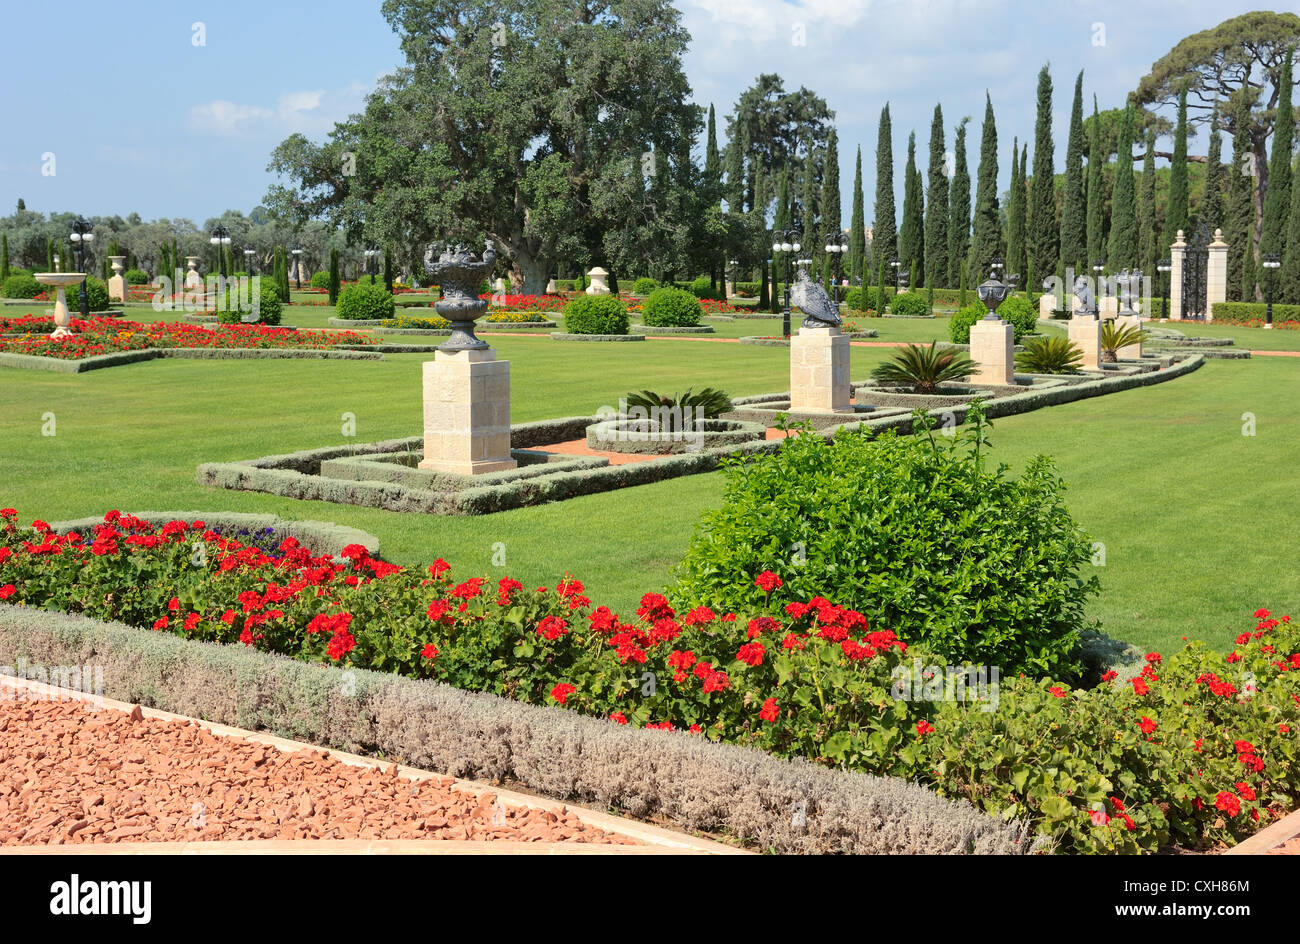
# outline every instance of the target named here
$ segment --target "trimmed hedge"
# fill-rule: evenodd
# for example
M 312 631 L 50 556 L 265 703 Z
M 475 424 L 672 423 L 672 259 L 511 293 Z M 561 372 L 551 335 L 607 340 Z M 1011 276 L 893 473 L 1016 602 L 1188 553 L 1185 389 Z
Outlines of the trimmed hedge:
M 931 309 L 924 296 L 919 292 L 905 292 L 894 296 L 890 301 L 889 306 L 890 313 L 897 317 L 906 317 L 921 318 L 931 316 Z
M 659 282 L 653 278 L 643 277 L 635 280 L 633 288 L 633 295 L 644 296 L 648 295 L 660 287 Z
M 646 335 L 641 334 L 577 334 L 562 332 L 551 332 L 550 337 L 556 340 L 586 342 L 628 342 L 645 341 Z
M 1244 326 L 1257 326 L 1266 323 L 1267 311 L 1267 303 L 1217 302 L 1212 307 L 1213 321 Z M 1273 307 L 1273 322 L 1276 324 L 1288 322 L 1300 322 L 1300 305 L 1280 304 L 1275 303 Z
M 314 665 L 241 647 L 194 641 L 105 621 L 8 605 L 0 607 L 0 657 L 13 664 L 23 657 L 31 666 L 101 665 L 107 697 L 357 753 L 377 754 L 453 776 L 492 782 L 515 780 L 540 794 L 667 822 L 687 831 L 725 832 L 761 849 L 790 853 L 1005 854 L 1034 851 L 1023 823 L 1004 822 L 902 780 L 817 767 L 800 760 L 786 761 L 754 749 L 712 743 L 690 734 L 636 729 L 566 711 L 532 706 L 431 682 L 364 670 Z
M 258 277 L 250 282 L 249 300 L 246 305 L 239 291 L 228 291 L 228 300 L 233 300 L 234 304 L 221 307 L 217 313 L 218 322 L 228 324 L 241 323 L 245 321 L 245 313 L 256 313 L 257 317 L 246 323 L 259 323 L 272 326 L 280 325 L 283 307 L 278 291 L 271 280 Z
M 384 286 L 377 284 L 373 286 L 367 282 L 351 284 L 340 294 L 337 305 L 338 318 L 350 321 L 384 320 L 393 317 L 395 308 L 393 297 Z
M 699 298 L 708 296 L 700 296 L 698 292 L 692 293 L 670 287 L 662 287 L 651 293 L 642 306 L 642 315 L 644 324 L 649 327 L 695 327 L 700 325 L 703 313 Z
M 32 299 L 47 288 L 36 280 L 33 275 L 23 272 L 14 272 L 0 284 L 0 296 L 10 299 Z
M 1019 343 L 1025 336 L 1038 332 L 1037 310 L 1022 296 L 1010 296 L 996 309 L 999 317 L 1013 326 L 1014 342 Z M 950 338 L 955 344 L 970 344 L 970 328 L 987 315 L 987 310 L 982 303 L 976 302 L 961 309 L 952 316 L 949 324 Z
M 563 313 L 565 332 L 572 335 L 627 335 L 629 327 L 629 320 L 626 306 L 614 295 L 581 295 L 572 299 L 564 305 Z
M 713 325 L 676 326 L 631 325 L 631 331 L 635 333 L 654 335 L 663 335 L 678 334 L 689 335 L 712 334 L 716 332 Z

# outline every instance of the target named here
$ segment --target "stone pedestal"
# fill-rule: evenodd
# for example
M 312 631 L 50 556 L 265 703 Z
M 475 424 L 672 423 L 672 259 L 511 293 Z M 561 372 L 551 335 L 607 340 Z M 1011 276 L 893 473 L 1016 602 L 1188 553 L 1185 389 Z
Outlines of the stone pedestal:
M 1171 246 L 1170 258 L 1171 266 L 1169 275 L 1170 281 L 1169 310 L 1166 314 L 1170 320 L 1182 320 L 1184 315 L 1183 308 L 1183 294 L 1182 289 L 1184 261 L 1187 247 L 1183 230 L 1177 230 L 1176 240 Z
M 1087 315 L 1076 315 L 1069 321 L 1069 341 L 1082 352 L 1082 369 L 1100 370 L 1101 340 L 1101 320 Z
M 593 268 L 587 273 L 590 280 L 590 284 L 584 292 L 588 295 L 605 295 L 610 294 L 610 290 L 606 280 L 609 275 L 608 271 L 598 266 Z
M 127 285 L 124 276 L 124 266 L 125 256 L 110 256 L 109 258 L 113 273 L 107 284 L 109 301 L 125 301 L 127 296 Z
M 849 339 L 836 327 L 813 328 L 801 327 L 798 333 L 791 338 L 791 412 L 852 413 L 850 378 L 850 352 Z
M 981 319 L 972 326 L 970 332 L 970 357 L 978 366 L 971 378 L 971 383 L 978 384 L 1014 385 L 1015 381 L 1014 348 L 1014 327 L 1006 321 Z
M 509 361 L 497 361 L 495 350 L 436 351 L 435 360 L 424 362 L 423 383 L 424 420 L 424 457 L 418 467 L 451 474 L 472 475 L 515 469 L 518 463 L 511 457 Z
M 1214 231 L 1214 239 L 1208 247 L 1208 254 L 1206 274 L 1207 293 L 1206 322 L 1213 322 L 1213 307 L 1215 303 L 1226 301 L 1226 294 L 1228 274 L 1228 244 L 1224 242 L 1221 228 Z
M 1118 316 L 1119 304 L 1119 299 L 1112 295 L 1110 296 L 1101 298 L 1098 305 L 1099 314 L 1101 318 L 1114 318 Z
M 205 286 L 201 275 L 197 272 L 198 256 L 187 256 L 186 261 L 188 270 L 185 276 L 185 288 L 189 290 L 201 289 Z
M 557 290 L 554 278 L 549 279 L 545 288 L 545 294 L 556 294 Z
M 1045 292 L 1040 297 L 1038 315 L 1039 319 L 1050 319 L 1057 303 L 1056 297 L 1053 293 Z
M 1139 314 L 1129 316 L 1121 316 L 1116 319 L 1116 328 L 1122 331 L 1129 328 L 1141 331 L 1143 322 Z M 1116 355 L 1118 359 L 1141 359 L 1143 348 L 1141 342 L 1118 348 Z

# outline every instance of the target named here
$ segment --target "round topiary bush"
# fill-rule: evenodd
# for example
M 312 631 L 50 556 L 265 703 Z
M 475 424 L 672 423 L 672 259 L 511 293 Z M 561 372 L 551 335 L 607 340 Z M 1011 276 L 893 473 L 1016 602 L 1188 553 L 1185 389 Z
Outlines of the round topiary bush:
M 871 311 L 879 312 L 880 308 L 877 301 L 877 290 L 874 286 L 852 288 L 845 297 L 845 305 L 849 310 L 862 312 Z
M 959 309 L 952 317 L 949 324 L 950 338 L 953 343 L 966 344 L 970 343 L 970 329 L 978 321 L 984 318 L 988 311 L 981 303 L 970 303 Z
M 690 293 L 697 298 L 715 300 L 723 300 L 721 291 L 714 288 L 710 278 L 706 276 L 702 276 L 690 282 Z
M 328 289 L 330 286 L 330 275 L 328 270 L 322 270 L 314 273 L 310 280 L 310 287 L 320 289 Z
M 926 317 L 932 313 L 924 295 L 919 292 L 906 292 L 894 296 L 890 304 L 890 313 L 896 316 L 905 317 Z
M 46 287 L 39 283 L 32 275 L 20 272 L 13 273 L 0 284 L 0 296 L 13 299 L 32 298 L 44 291 Z
M 593 335 L 627 335 L 629 328 L 629 319 L 625 305 L 613 295 L 580 295 L 570 300 L 563 309 L 564 325 L 567 333 Z
M 147 272 L 139 269 L 127 269 L 124 274 L 125 281 L 130 285 L 148 285 L 151 280 Z
M 651 293 L 642 306 L 642 318 L 645 325 L 653 327 L 694 327 L 701 323 L 703 312 L 699 299 L 695 294 L 671 287 L 662 287 Z
M 997 310 L 998 317 L 1013 325 L 1014 340 L 1018 343 L 1024 337 L 1037 331 L 1037 313 L 1029 301 L 1020 296 L 1013 296 L 1006 299 Z M 970 343 L 970 328 L 986 316 L 987 310 L 983 304 L 977 302 L 966 305 L 955 313 L 950 322 L 950 338 L 955 343 L 966 344 Z
M 393 297 L 382 284 L 371 285 L 367 282 L 359 282 L 350 285 L 341 292 L 337 305 L 337 316 L 342 319 L 353 320 L 379 320 L 393 317 L 395 309 Z
M 658 281 L 652 278 L 644 277 L 636 279 L 633 289 L 633 294 L 640 296 L 644 296 L 648 295 L 660 287 Z
M 109 308 L 110 301 L 106 282 L 92 276 L 85 280 L 89 313 L 104 311 Z M 65 292 L 69 309 L 75 316 L 80 310 L 80 298 L 81 284 L 75 284 L 66 287 Z M 51 298 L 56 290 L 51 288 Z
M 239 292 L 230 292 L 230 305 L 218 308 L 218 320 L 222 323 L 257 323 L 272 326 L 280 325 L 283 305 L 273 279 L 258 277 L 252 279 L 247 299 Z
M 722 508 L 705 513 L 678 570 L 674 601 L 682 609 L 705 604 L 715 611 L 766 612 L 783 617 L 784 606 L 823 597 L 860 613 L 872 629 L 889 628 L 907 643 L 921 643 L 944 659 L 999 666 L 1003 676 L 1055 674 L 1059 678 L 1077 674 L 1079 633 L 1088 626 L 1084 605 L 1099 589 L 1089 566 L 1093 546 L 1069 514 L 1059 473 L 1045 456 L 1030 460 L 1019 475 L 986 459 L 975 444 L 988 428 L 978 403 L 971 407 L 971 424 L 950 437 L 845 434 L 829 440 L 811 435 L 791 437 L 778 452 L 726 467 Z M 769 570 L 783 582 L 755 579 Z

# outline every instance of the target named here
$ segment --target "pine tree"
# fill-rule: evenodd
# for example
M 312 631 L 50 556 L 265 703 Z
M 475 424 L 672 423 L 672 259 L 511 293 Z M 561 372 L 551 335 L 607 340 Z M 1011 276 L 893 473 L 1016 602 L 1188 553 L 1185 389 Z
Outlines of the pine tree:
M 1228 171 L 1228 197 L 1226 213 L 1225 238 L 1229 245 L 1227 298 L 1233 301 L 1247 300 L 1247 286 L 1253 277 L 1252 232 L 1254 223 L 1253 192 L 1254 179 L 1249 172 L 1253 153 L 1250 135 L 1243 130 L 1249 127 L 1254 95 L 1243 95 L 1238 98 L 1233 115 L 1234 138 L 1232 163 Z M 1245 264 L 1248 258 L 1252 263 L 1249 267 Z
M 897 228 L 893 176 L 892 131 L 889 107 L 887 103 L 882 110 L 879 126 L 876 166 L 876 187 L 872 246 L 874 255 L 880 263 L 890 264 L 897 259 Z
M 1259 249 L 1260 254 L 1275 254 L 1281 259 L 1286 249 L 1287 228 L 1292 200 L 1292 148 L 1295 126 L 1292 98 L 1293 65 L 1292 52 L 1288 51 L 1282 67 L 1272 154 L 1270 159 L 1268 183 L 1263 209 L 1262 232 Z
M 1081 70 L 1076 80 L 1067 148 L 1060 239 L 1060 255 L 1063 266 L 1071 267 L 1077 272 L 1085 271 L 1085 258 L 1087 250 L 1086 233 L 1086 208 L 1083 169 L 1082 165 L 1084 144 L 1082 85 L 1083 74 Z
M 849 256 L 850 276 L 852 284 L 865 286 L 867 273 L 866 268 L 866 257 L 865 216 L 862 174 L 862 163 L 861 146 L 857 150 L 849 241 L 850 249 Z
M 1086 227 L 1087 258 L 1085 261 L 1086 271 L 1090 272 L 1093 263 L 1101 259 L 1105 250 L 1104 217 L 1104 179 L 1102 171 L 1101 128 L 1096 95 L 1094 95 L 1094 119 L 1090 141 L 1086 198 L 1087 204 Z
M 948 227 L 950 208 L 949 184 L 942 110 L 940 105 L 936 103 L 930 137 L 929 183 L 925 222 L 925 252 L 927 281 L 932 290 L 936 284 L 946 285 L 949 267 L 948 246 Z
M 1225 226 L 1223 185 L 1224 181 L 1224 168 L 1222 162 L 1222 139 L 1218 107 L 1216 102 L 1210 122 L 1211 132 L 1206 165 L 1205 191 L 1198 209 L 1198 219 L 1207 225 L 1211 233 Z
M 899 256 L 903 268 L 911 270 L 912 285 L 920 285 L 924 263 L 924 224 L 918 173 L 915 160 L 915 133 L 909 136 L 905 173 L 902 223 L 899 233 Z
M 842 230 L 841 200 L 839 176 L 838 139 L 836 131 L 833 127 L 829 130 L 823 177 L 821 200 L 821 221 L 825 234 L 835 234 L 837 239 Z M 823 281 L 829 291 L 830 281 L 833 275 L 831 261 L 828 253 L 823 262 Z M 839 261 L 842 266 L 849 261 L 840 256 Z M 824 245 L 819 239 L 817 245 Z
M 1300 186 L 1296 182 L 1296 176 L 1300 174 L 1300 155 L 1293 169 L 1291 203 L 1285 239 L 1285 252 L 1282 258 L 1282 268 L 1277 270 L 1278 280 L 1275 291 L 1280 288 L 1278 296 L 1283 302 L 1290 304 L 1300 304 Z
M 1054 157 L 1054 147 L 1051 130 L 1052 84 L 1049 68 L 1045 65 L 1039 72 L 1032 182 L 1030 186 L 1026 232 L 1026 253 L 1029 272 L 1043 274 L 1055 271 L 1059 258 L 1059 243 L 1060 225 L 1056 217 Z
M 1117 151 L 1117 163 L 1112 208 L 1112 217 L 1107 268 L 1114 272 L 1135 266 L 1137 253 L 1137 227 L 1135 197 L 1135 185 L 1132 155 L 1133 109 L 1131 104 L 1126 106 L 1121 122 Z
M 966 146 L 966 128 L 969 118 L 964 117 L 957 127 L 954 151 L 955 165 L 949 200 L 950 210 L 948 228 L 949 249 L 948 254 L 949 263 L 948 284 L 957 281 L 963 271 L 970 245 L 971 201 L 971 184 L 967 161 Z
M 1165 231 L 1165 242 L 1172 244 L 1178 230 L 1189 231 L 1189 214 L 1187 144 L 1188 131 L 1187 110 L 1187 88 L 1184 83 L 1179 95 L 1174 149 L 1171 164 L 1169 195 L 1166 206 Z
M 1146 139 L 1146 153 L 1144 158 L 1138 205 L 1138 266 L 1144 273 L 1154 275 L 1159 241 L 1156 216 L 1156 194 L 1155 153 L 1156 135 L 1154 129 L 1148 129 Z
M 1022 151 L 1017 138 L 1013 140 L 1011 183 L 1007 206 L 1007 250 L 1005 262 L 1007 274 L 1021 274 L 1028 285 L 1028 260 L 1026 243 L 1028 198 L 1026 173 L 1027 169 L 1027 147 Z
M 1001 242 L 1001 230 L 997 184 L 998 163 L 997 154 L 997 133 L 991 98 L 986 92 L 986 110 L 982 129 L 981 154 L 977 175 L 976 197 L 972 225 L 972 239 L 968 269 L 973 279 L 980 281 L 989 272 L 992 259 L 998 255 Z

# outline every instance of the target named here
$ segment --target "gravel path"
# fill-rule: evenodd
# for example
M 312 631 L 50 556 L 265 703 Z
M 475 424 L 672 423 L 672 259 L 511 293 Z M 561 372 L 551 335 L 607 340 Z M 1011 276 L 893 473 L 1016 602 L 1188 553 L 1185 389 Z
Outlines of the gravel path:
M 138 708 L 131 713 L 69 701 L 30 701 L 0 700 L 0 846 L 132 842 L 331 839 L 506 840 L 540 842 L 636 843 L 582 824 L 574 814 L 502 805 L 492 793 L 475 796 L 451 788 L 452 778 L 412 780 L 385 769 L 356 767 L 330 758 L 326 751 L 286 752 L 239 738 L 214 735 L 195 723 L 144 718 Z

